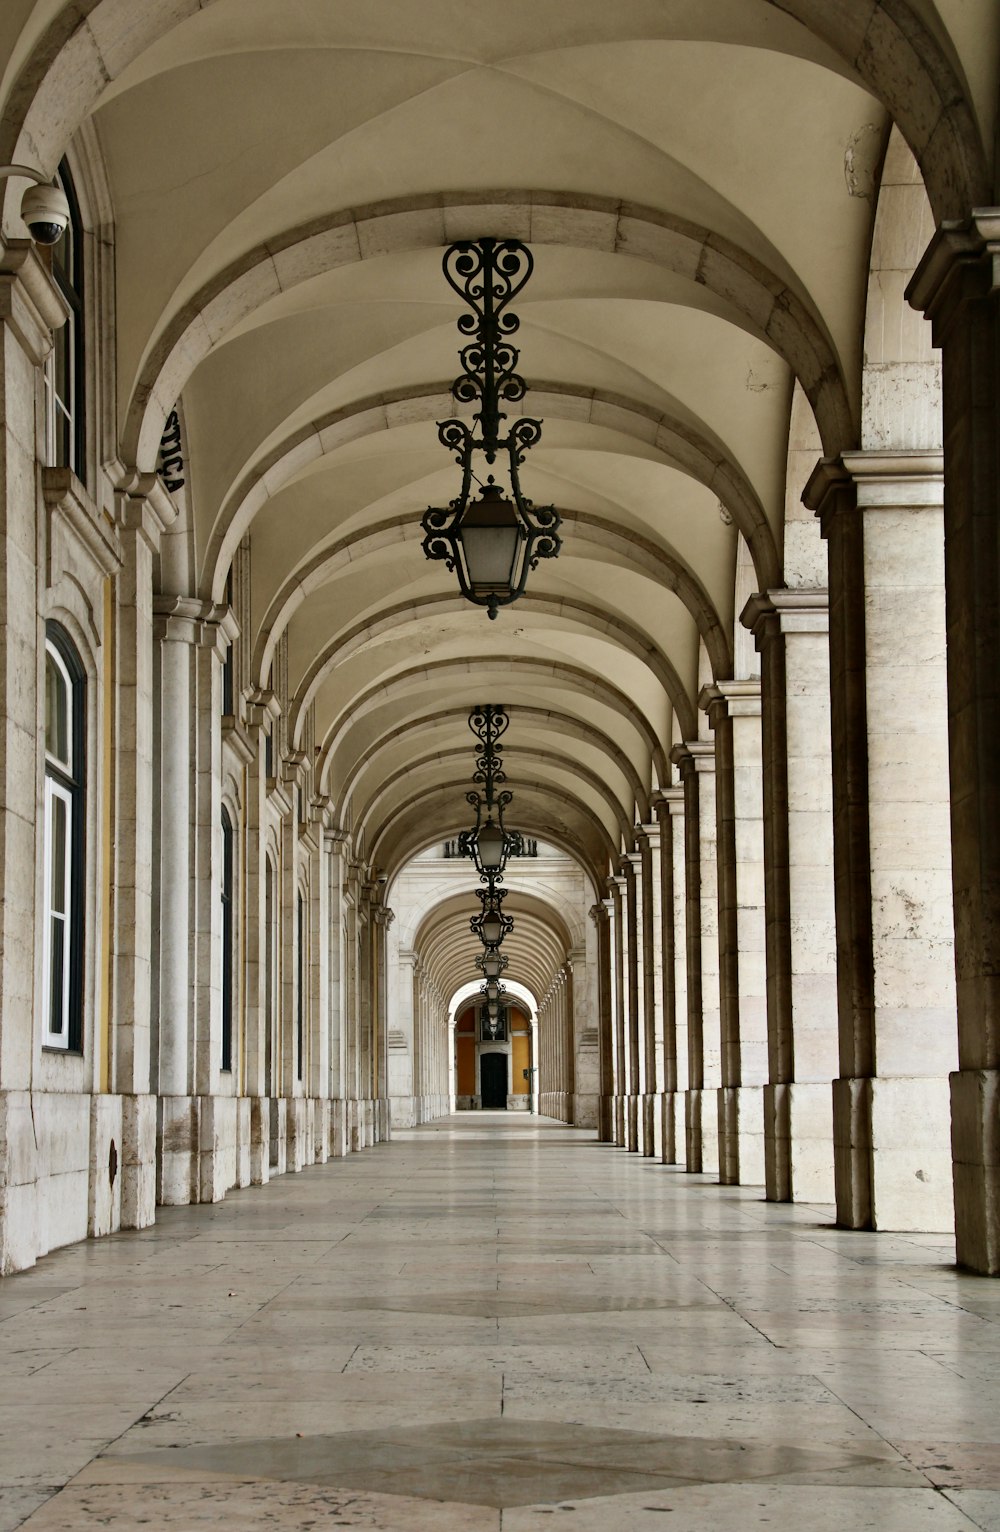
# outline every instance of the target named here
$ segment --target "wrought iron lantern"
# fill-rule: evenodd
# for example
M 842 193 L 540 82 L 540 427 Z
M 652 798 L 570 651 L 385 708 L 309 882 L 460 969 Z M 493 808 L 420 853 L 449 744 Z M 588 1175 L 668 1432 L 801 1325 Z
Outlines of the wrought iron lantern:
M 507 966 L 507 959 L 497 946 L 487 946 L 484 951 L 476 960 L 476 965 L 484 974 L 487 979 L 497 979 Z
M 486 950 L 498 948 L 504 939 L 514 927 L 513 917 L 503 914 L 502 903 L 507 891 L 491 884 L 487 889 L 476 890 L 482 906 L 480 913 L 470 919 L 470 930 L 479 937 Z
M 423 550 L 427 559 L 444 561 L 457 574 L 462 595 L 475 604 L 487 607 L 489 618 L 523 594 L 528 573 L 541 559 L 559 556 L 561 519 L 553 506 L 537 507 L 521 492 L 519 473 L 526 453 L 541 438 L 541 421 L 521 416 L 501 435 L 501 423 L 508 419 L 500 405 L 520 402 L 528 388 L 516 370 L 520 351 L 510 342 L 520 323 L 508 306 L 525 285 L 534 267 L 531 253 L 521 241 L 488 239 L 453 243 L 444 254 L 443 271 L 450 286 L 473 310 L 458 320 L 460 335 L 470 338 L 458 354 L 462 370 L 451 391 L 458 404 L 479 405 L 474 415 L 480 434 L 458 417 L 438 423 L 439 441 L 453 453 L 463 472 L 460 491 L 447 509 L 429 507 L 422 518 Z M 480 457 L 490 470 L 503 458 L 510 491 L 505 493 L 492 471 L 478 477 L 473 466 Z M 474 497 L 473 483 L 479 486 L 479 498 Z
M 497 742 L 508 726 L 508 715 L 500 706 L 484 705 L 472 711 L 468 722 L 479 743 L 473 789 L 467 795 L 467 801 L 476 809 L 476 822 L 472 829 L 461 833 L 458 840 L 459 853 L 471 858 L 482 880 L 492 885 L 501 881 L 508 858 L 522 851 L 522 838 L 519 832 L 507 830 L 503 822 L 504 810 L 512 800 L 511 791 L 497 789 L 506 779 L 502 764 L 502 746 Z

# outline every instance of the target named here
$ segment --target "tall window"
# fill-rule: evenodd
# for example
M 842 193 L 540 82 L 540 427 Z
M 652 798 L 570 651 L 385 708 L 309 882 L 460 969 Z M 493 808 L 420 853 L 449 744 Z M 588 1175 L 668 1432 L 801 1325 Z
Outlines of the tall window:
M 303 1080 L 304 1027 L 305 1005 L 305 901 L 300 891 L 297 896 L 297 986 L 296 1045 L 296 1076 L 299 1081 Z
M 223 854 L 221 889 L 222 929 L 221 951 L 222 955 L 221 990 L 222 998 L 222 1036 L 221 1069 L 227 1073 L 232 1067 L 233 1007 L 233 825 L 224 806 L 221 815 Z
M 45 368 L 46 418 L 46 455 L 50 465 L 74 469 L 80 479 L 84 478 L 85 444 L 84 415 L 83 241 L 79 207 L 69 170 L 64 160 L 57 178 L 66 195 L 70 211 L 70 222 L 63 236 L 53 250 L 53 276 L 70 309 L 65 325 L 54 333 L 53 347 Z
M 234 716 L 234 670 L 235 666 L 234 645 L 233 641 L 229 641 L 223 663 L 222 684 L 222 716 Z M 227 605 L 232 606 L 233 585 L 232 570 L 230 569 L 226 582 L 225 593 Z
M 44 915 L 43 1038 L 45 1046 L 78 1052 L 82 1046 L 83 917 L 84 875 L 84 688 L 84 672 L 78 656 L 66 633 L 55 623 L 47 624 L 45 659 Z

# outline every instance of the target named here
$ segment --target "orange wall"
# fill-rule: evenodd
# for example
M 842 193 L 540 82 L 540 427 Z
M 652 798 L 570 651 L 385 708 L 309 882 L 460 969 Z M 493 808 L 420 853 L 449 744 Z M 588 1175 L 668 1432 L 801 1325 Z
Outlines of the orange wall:
M 474 1096 L 476 1092 L 476 1056 L 474 1035 L 459 1035 L 456 1039 L 457 1056 L 456 1061 L 456 1095 L 461 1096 Z

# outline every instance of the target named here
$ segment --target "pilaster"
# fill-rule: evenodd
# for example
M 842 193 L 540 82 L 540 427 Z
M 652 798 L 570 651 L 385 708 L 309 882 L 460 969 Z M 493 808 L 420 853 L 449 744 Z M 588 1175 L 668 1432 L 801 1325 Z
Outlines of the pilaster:
M 850 1227 L 949 1229 L 952 1223 L 947 1076 L 956 1058 L 949 845 L 942 525 L 942 461 L 939 453 L 882 451 L 846 454 L 837 463 L 822 462 L 806 490 L 806 501 L 817 509 L 831 550 L 831 607 L 831 669 L 834 779 L 834 843 L 837 896 L 840 1075 L 834 1086 L 834 1134 L 838 1221 Z
M 752 596 L 741 615 L 761 654 L 764 884 L 768 1059 L 768 1083 L 764 1091 L 765 1181 L 768 1200 L 833 1202 L 831 1082 L 838 1073 L 838 1055 L 829 683 L 828 602 L 825 589 L 779 589 Z
M 959 1060 L 951 1079 L 952 1139 L 957 1251 L 959 1263 L 984 1273 L 1000 1274 L 1000 453 L 1000 208 L 974 209 L 966 222 L 942 225 L 917 269 L 906 295 L 912 305 L 930 318 L 943 363 L 945 577 L 955 959 Z
M 718 919 L 717 844 L 714 745 L 698 739 L 674 746 L 670 757 L 680 773 L 685 794 L 686 921 L 689 1079 L 685 1102 L 686 1168 L 693 1173 L 718 1173 L 718 1091 L 721 1085 L 721 1052 Z

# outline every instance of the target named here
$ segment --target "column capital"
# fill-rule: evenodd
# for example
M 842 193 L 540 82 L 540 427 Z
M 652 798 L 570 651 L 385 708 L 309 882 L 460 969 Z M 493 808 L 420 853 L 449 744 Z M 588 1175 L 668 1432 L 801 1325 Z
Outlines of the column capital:
M 52 348 L 52 332 L 63 327 L 69 315 L 69 307 L 31 240 L 12 240 L 4 246 L 0 245 L 0 323 L 7 325 L 35 366 L 41 366 Z
M 674 745 L 669 752 L 671 761 L 677 766 L 683 781 L 695 773 L 715 772 L 715 747 L 712 741 L 693 740 Z
M 281 705 L 276 693 L 272 690 L 254 688 L 249 695 L 247 703 L 247 720 L 250 725 L 256 727 L 267 727 L 268 721 L 273 725 L 281 715 Z
M 610 916 L 610 911 L 604 901 L 593 904 L 590 908 L 589 914 L 595 925 L 599 927 L 602 921 L 606 921 Z
M 721 680 L 703 688 L 698 697 L 699 706 L 708 713 L 710 722 L 713 721 L 711 709 L 714 704 L 724 717 L 759 717 L 761 713 L 761 678 L 747 678 L 738 680 Z
M 105 472 L 114 490 L 117 523 L 124 530 L 131 531 L 145 538 L 154 552 L 158 551 L 162 534 L 174 524 L 178 515 L 178 508 L 157 473 L 143 472 L 116 459 L 105 462 Z
M 802 496 L 804 504 L 819 516 L 826 536 L 828 521 L 839 512 L 852 510 L 857 506 L 867 509 L 940 507 L 943 499 L 944 456 L 940 449 L 928 450 L 881 450 L 846 452 L 837 458 L 822 459 L 812 473 Z
M 759 651 L 767 639 L 789 633 L 829 633 L 829 592 L 824 588 L 794 589 L 776 588 L 754 594 L 749 598 L 740 615 L 740 622 L 753 634 Z
M 212 649 L 220 659 L 224 657 L 226 648 L 240 630 L 229 605 L 203 601 L 193 598 L 166 595 L 153 597 L 154 636 L 162 641 L 186 643 L 194 647 Z
M 682 785 L 659 790 L 651 799 L 653 808 L 661 817 L 661 823 L 668 817 L 678 816 L 683 817 L 685 807 L 684 802 L 684 791 Z
M 833 522 L 838 516 L 849 515 L 857 510 L 856 486 L 852 475 L 840 458 L 821 458 L 811 473 L 801 497 L 803 504 L 819 518 L 822 538 L 829 538 Z
M 662 832 L 661 824 L 658 819 L 650 823 L 644 823 L 636 826 L 636 834 L 637 840 L 641 837 L 649 846 L 653 850 L 658 849 Z M 653 808 L 658 807 L 654 801 Z
M 942 222 L 904 292 L 909 304 L 932 321 L 935 345 L 941 346 L 941 332 L 946 329 L 956 309 L 970 299 L 980 299 L 1000 291 L 1000 208 L 972 209 L 968 220 Z

